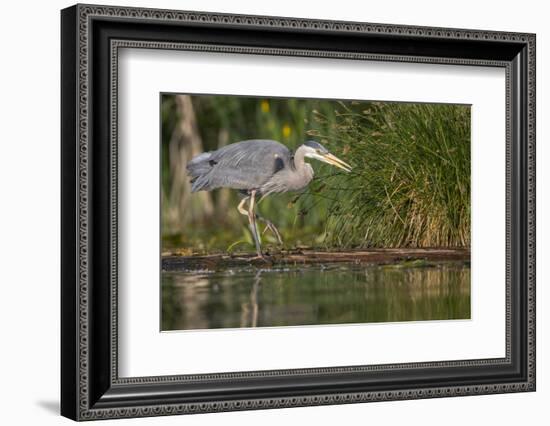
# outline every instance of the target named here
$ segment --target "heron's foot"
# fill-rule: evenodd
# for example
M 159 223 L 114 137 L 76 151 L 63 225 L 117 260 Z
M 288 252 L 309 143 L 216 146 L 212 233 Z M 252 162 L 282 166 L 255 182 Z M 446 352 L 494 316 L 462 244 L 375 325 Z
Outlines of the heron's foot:
M 256 256 L 249 259 L 251 262 L 258 261 L 262 261 L 266 263 L 271 263 L 271 260 L 267 257 L 265 256 L 261 253 L 257 253 L 257 255 Z
M 274 224 L 268 220 L 262 218 L 262 219 L 266 224 L 266 226 L 262 234 L 263 236 L 268 229 L 274 234 L 277 239 L 279 245 L 283 245 L 282 237 L 281 236 L 278 230 Z

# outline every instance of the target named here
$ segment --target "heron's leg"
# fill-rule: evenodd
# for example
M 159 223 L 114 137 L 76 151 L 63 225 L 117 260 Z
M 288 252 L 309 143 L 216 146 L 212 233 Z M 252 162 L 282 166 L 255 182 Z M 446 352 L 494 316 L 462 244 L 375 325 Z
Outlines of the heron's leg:
M 274 224 L 272 222 L 265 218 L 257 214 L 256 213 L 256 218 L 261 221 L 265 223 L 266 225 L 264 232 L 269 229 L 276 237 L 280 245 L 284 245 L 283 244 L 282 238 L 278 230 Z
M 244 205 L 249 198 L 250 197 L 246 197 L 242 199 L 237 208 L 240 214 L 247 216 L 248 216 L 248 212 L 244 207 Z
M 256 191 L 252 190 L 250 193 L 249 209 L 248 210 L 249 226 L 255 242 L 258 257 L 263 258 L 259 236 L 257 230 L 256 220 L 256 216 L 254 212 Z

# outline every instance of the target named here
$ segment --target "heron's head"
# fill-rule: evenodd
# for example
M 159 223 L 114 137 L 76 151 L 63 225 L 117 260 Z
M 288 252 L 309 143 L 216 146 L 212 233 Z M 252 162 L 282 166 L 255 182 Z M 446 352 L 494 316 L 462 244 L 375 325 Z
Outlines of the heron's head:
M 351 166 L 330 153 L 329 151 L 316 141 L 310 141 L 305 142 L 302 146 L 305 152 L 304 155 L 306 157 L 315 159 L 337 167 L 349 172 L 351 171 Z

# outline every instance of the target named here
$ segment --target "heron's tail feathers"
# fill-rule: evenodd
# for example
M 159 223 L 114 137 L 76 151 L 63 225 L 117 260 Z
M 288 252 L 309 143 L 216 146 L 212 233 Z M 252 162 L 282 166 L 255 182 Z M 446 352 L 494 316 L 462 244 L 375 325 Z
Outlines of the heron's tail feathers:
M 209 180 L 207 176 L 210 171 L 211 171 L 213 166 L 211 158 L 211 153 L 207 152 L 195 156 L 191 161 L 187 163 L 186 169 L 191 179 L 192 187 L 191 191 L 195 192 L 203 190 L 209 190 Z

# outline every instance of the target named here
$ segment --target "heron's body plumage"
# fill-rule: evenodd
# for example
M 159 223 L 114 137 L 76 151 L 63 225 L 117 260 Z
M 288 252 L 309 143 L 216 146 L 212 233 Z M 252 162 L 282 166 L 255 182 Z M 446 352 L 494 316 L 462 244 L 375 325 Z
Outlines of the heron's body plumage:
M 246 191 L 256 190 L 258 194 L 265 195 L 272 193 L 301 190 L 309 184 L 313 177 L 313 170 L 310 165 L 303 161 L 303 155 L 293 156 L 292 152 L 284 145 L 274 140 L 248 140 L 228 145 L 217 150 L 201 154 L 192 159 L 186 167 L 192 182 L 192 192 L 205 191 L 223 187 Z

